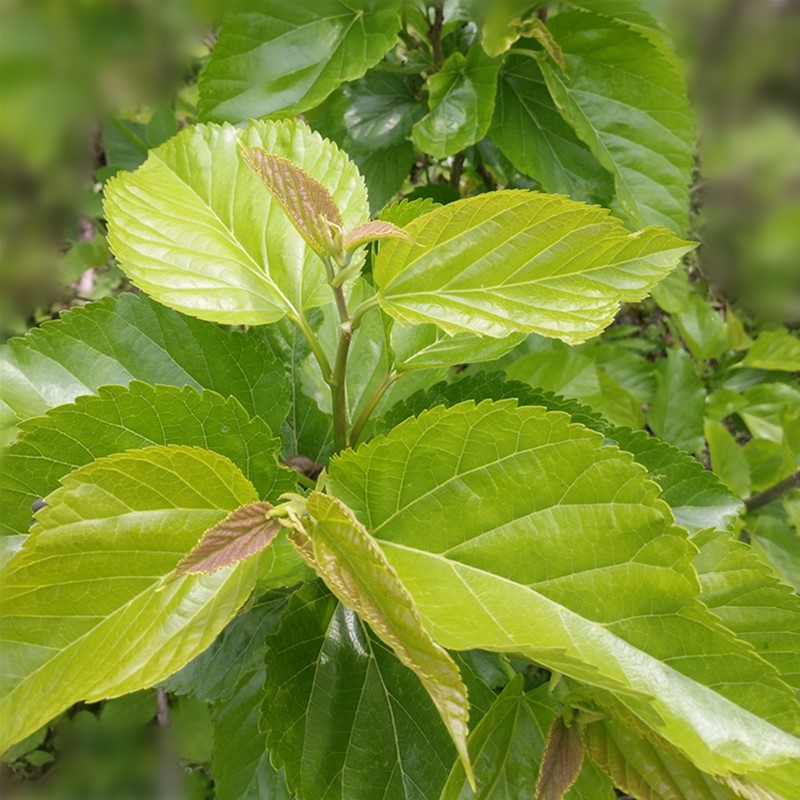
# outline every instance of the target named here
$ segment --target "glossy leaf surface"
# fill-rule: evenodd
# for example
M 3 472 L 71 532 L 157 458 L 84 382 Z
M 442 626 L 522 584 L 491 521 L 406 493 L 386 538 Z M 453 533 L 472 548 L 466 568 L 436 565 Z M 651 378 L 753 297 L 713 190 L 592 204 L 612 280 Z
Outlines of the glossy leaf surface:
M 523 677 L 519 675 L 509 683 L 471 734 L 469 741 L 470 756 L 474 762 L 478 789 L 475 795 L 471 792 L 460 764 L 455 763 L 439 800 L 492 800 L 498 796 L 512 800 L 531 800 L 534 796 L 548 729 L 556 717 L 556 708 L 545 685 L 525 694 Z M 566 800 L 578 800 L 584 797 L 594 800 L 613 800 L 615 794 L 610 781 L 589 764 L 585 764 L 575 786 L 566 795 Z
M 545 192 L 565 194 L 573 199 L 606 204 L 613 194 L 613 180 L 611 175 L 596 159 L 561 116 L 548 91 L 539 64 L 532 58 L 512 55 L 507 58 L 500 71 L 494 117 L 490 134 L 502 152 L 520 172 L 537 180 Z
M 747 352 L 742 362 L 742 365 L 762 369 L 795 372 L 800 371 L 800 338 L 795 334 L 790 333 L 784 328 L 761 332 Z
M 322 185 L 342 212 L 343 227 L 348 230 L 368 220 L 366 189 L 355 166 L 342 151 L 298 121 L 285 120 L 277 122 L 252 122 L 243 131 L 230 126 L 205 125 L 191 126 L 153 152 L 139 171 L 119 175 L 107 185 L 105 203 L 111 249 L 133 282 L 164 304 L 206 320 L 231 324 L 259 325 L 274 322 L 287 315 L 297 320 L 302 311 L 329 303 L 330 293 L 322 261 L 288 219 L 283 208 L 240 157 L 237 142 L 247 148 L 259 148 L 295 164 Z
M 289 786 L 304 800 L 373 800 L 377 797 L 426 800 L 436 796 L 457 756 L 439 716 L 418 678 L 348 609 L 317 584 L 310 584 L 294 594 L 281 627 L 267 642 L 265 690 L 261 722 L 275 766 L 284 768 Z
M 314 107 L 342 82 L 360 77 L 391 48 L 400 29 L 400 4 L 398 0 L 319 0 L 287 3 L 282 0 L 247 3 L 243 12 L 231 14 L 223 24 L 218 41 L 200 82 L 200 112 L 204 121 L 236 122 L 277 113 L 297 113 Z
M 433 323 L 450 335 L 465 332 L 499 338 L 518 332 L 534 332 L 575 344 L 597 334 L 612 320 L 621 301 L 639 300 L 693 247 L 665 230 L 654 227 L 632 235 L 605 210 L 576 203 L 561 197 L 512 190 L 492 193 L 458 201 L 411 221 L 405 228 L 414 243 L 394 240 L 384 242 L 372 267 L 382 310 L 403 324 Z
M 298 543 L 303 555 L 310 549 L 309 561 L 334 594 L 368 623 L 377 636 L 392 649 L 398 659 L 419 678 L 437 709 L 470 776 L 471 768 L 466 748 L 469 708 L 466 690 L 457 667 L 446 651 L 434 642 L 422 625 L 412 600 L 370 535 L 341 502 L 330 496 L 315 492 L 308 497 L 307 507 L 311 520 L 303 523 L 306 529 L 293 532 L 291 540 Z
M 133 379 L 149 383 L 212 389 L 225 397 L 232 396 L 238 399 L 250 415 L 259 415 L 277 431 L 289 410 L 288 388 L 283 380 L 284 368 L 253 332 L 236 333 L 178 314 L 140 295 L 124 294 L 117 298 L 104 300 L 66 313 L 57 321 L 48 322 L 24 336 L 13 340 L 3 349 L 1 395 L 21 420 L 43 414 L 51 407 L 70 403 L 79 395 L 96 393 L 97 387 L 108 384 L 127 384 Z
M 234 508 L 257 499 L 254 489 L 233 463 L 219 455 L 196 448 L 160 446 L 106 457 L 72 472 L 49 498 L 23 548 L 2 571 L 3 688 L 1 705 L 4 724 L 2 749 L 33 731 L 78 700 L 96 701 L 148 687 L 171 674 L 206 648 L 251 593 L 258 571 L 254 560 L 209 576 L 192 576 L 172 582 L 163 581 L 208 528 Z
M 671 526 L 671 516 L 641 467 L 616 448 L 603 447 L 600 435 L 569 423 L 567 416 L 503 403 L 435 409 L 397 427 L 391 434 L 333 459 L 327 488 L 349 505 L 373 534 L 410 593 L 436 640 L 448 647 L 511 650 L 582 682 L 614 693 L 635 714 L 688 755 L 700 768 L 714 773 L 763 772 L 759 779 L 779 782 L 800 769 L 800 741 L 790 734 L 798 729 L 798 709 L 792 693 L 771 668 L 722 627 L 698 600 L 699 588 L 691 563 L 693 548 L 682 531 Z M 456 517 L 441 513 L 445 508 L 459 508 Z
M 567 60 L 566 72 L 544 58 L 540 63 L 548 87 L 559 109 L 602 166 L 614 175 L 617 196 L 631 222 L 637 227 L 653 224 L 664 225 L 682 235 L 686 232 L 689 202 L 688 187 L 691 174 L 694 139 L 694 129 L 683 79 L 670 59 L 653 43 L 630 27 L 611 18 L 587 12 L 558 14 L 547 25 Z
M 4 509 L 2 528 L 4 533 L 26 533 L 31 520 L 31 505 L 37 497 L 43 497 L 57 488 L 59 480 L 70 471 L 106 455 L 156 445 L 184 445 L 201 447 L 221 454 L 237 465 L 263 498 L 277 499 L 278 495 L 295 487 L 294 474 L 279 467 L 276 458 L 280 443 L 261 419 L 249 416 L 238 401 L 209 391 L 199 392 L 191 387 L 151 386 L 134 380 L 128 387 L 109 386 L 98 389 L 98 395 L 78 398 L 74 403 L 52 409 L 45 415 L 22 423 L 18 440 L 4 453 L 0 469 L 0 501 Z
M 492 118 L 500 59 L 491 59 L 480 46 L 474 44 L 466 56 L 459 52 L 454 53 L 447 58 L 439 70 L 428 78 L 430 112 L 414 125 L 412 135 L 417 147 L 424 152 L 439 158 L 451 156 L 482 139 L 488 131 Z

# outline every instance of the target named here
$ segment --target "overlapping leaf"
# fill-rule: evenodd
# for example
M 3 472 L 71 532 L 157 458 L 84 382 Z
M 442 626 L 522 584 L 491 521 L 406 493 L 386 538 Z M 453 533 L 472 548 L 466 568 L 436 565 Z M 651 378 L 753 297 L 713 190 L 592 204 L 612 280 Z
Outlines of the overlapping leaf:
M 582 11 L 554 16 L 548 26 L 565 58 L 568 68 L 564 70 L 542 58 L 540 64 L 550 93 L 565 118 L 603 166 L 614 175 L 617 196 L 631 222 L 637 227 L 652 224 L 664 225 L 681 234 L 685 233 L 688 217 L 688 186 L 691 174 L 694 137 L 693 124 L 683 78 L 675 69 L 674 60 L 664 55 L 662 49 L 628 25 L 606 16 Z
M 671 516 L 643 469 L 617 448 L 602 446 L 602 437 L 540 408 L 517 408 L 506 402 L 435 409 L 399 426 L 390 435 L 333 459 L 328 480 L 328 489 L 349 505 L 372 533 L 411 594 L 434 637 L 446 647 L 511 650 L 584 683 L 613 693 L 638 717 L 683 752 L 702 769 L 715 774 L 752 773 L 764 786 L 776 786 L 800 775 L 800 740 L 794 737 L 800 717 L 795 696 L 774 669 L 722 627 L 698 599 L 699 587 L 691 562 L 694 551 L 684 532 L 671 526 Z M 451 516 L 442 509 L 459 509 Z
M 471 779 L 472 774 L 466 747 L 469 707 L 466 690 L 457 667 L 446 651 L 433 641 L 422 625 L 411 598 L 383 556 L 380 549 L 370 535 L 341 502 L 330 496 L 315 492 L 308 497 L 307 506 L 310 521 L 303 520 L 303 528 L 294 531 L 289 535 L 334 594 L 368 623 L 377 636 L 392 649 L 399 660 L 419 678 L 433 702 Z
M 60 406 L 22 424 L 18 440 L 4 454 L 0 469 L 0 498 L 4 511 L 1 529 L 5 533 L 26 534 L 30 523 L 32 502 L 56 489 L 61 478 L 69 472 L 94 460 L 114 453 L 155 445 L 183 445 L 203 447 L 229 458 L 255 486 L 260 497 L 273 499 L 294 487 L 294 474 L 279 467 L 276 459 L 279 443 L 262 419 L 248 415 L 236 399 L 223 397 L 211 391 L 199 392 L 191 387 L 151 386 L 134 380 L 128 387 L 112 386 L 99 388 L 98 395 L 79 398 L 72 404 Z
M 520 332 L 534 332 L 575 344 L 599 333 L 613 318 L 621 301 L 638 301 L 675 266 L 682 255 L 694 247 L 661 228 L 650 228 L 632 235 L 605 210 L 553 196 L 513 190 L 490 193 L 456 202 L 411 221 L 405 228 L 414 242 L 391 240 L 382 245 L 372 268 L 382 310 L 404 324 L 434 323 L 448 334 L 467 332 L 498 338 Z
M 573 199 L 608 204 L 613 193 L 613 180 L 609 172 L 604 169 L 561 116 L 548 91 L 538 63 L 530 57 L 511 56 L 504 61 L 499 77 L 495 113 L 490 134 L 502 152 L 520 172 L 537 180 L 544 191 L 565 194 Z
M 11 340 L 2 352 L 2 377 L 0 395 L 21 420 L 43 414 L 51 407 L 69 403 L 80 395 L 94 393 L 100 385 L 126 384 L 135 379 L 149 383 L 212 389 L 225 397 L 232 396 L 238 399 L 250 415 L 259 415 L 277 432 L 289 410 L 288 387 L 283 379 L 284 367 L 259 340 L 258 333 L 232 333 L 216 326 L 186 317 L 155 303 L 143 296 L 124 294 L 117 298 L 104 300 L 66 313 L 57 321 L 46 323 L 22 337 Z
M 776 574 L 745 544 L 734 539 L 732 535 L 717 531 L 705 531 L 696 535 L 693 540 L 700 550 L 693 561 L 701 582 L 701 599 L 739 638 L 750 643 L 760 656 L 775 666 L 784 680 L 796 689 L 800 690 L 800 598 L 787 584 L 781 583 Z
M 511 800 L 530 800 L 534 795 L 548 728 L 556 716 L 556 708 L 545 686 L 525 694 L 523 677 L 519 675 L 508 684 L 478 725 L 472 730 L 469 741 L 469 749 L 475 768 L 478 791 L 473 795 L 470 791 L 460 764 L 454 764 L 440 800 L 491 800 L 499 796 Z M 591 764 L 585 764 L 576 784 L 565 796 L 567 800 L 578 800 L 585 797 L 595 800 L 613 800 L 615 794 L 610 781 Z
M 276 122 L 253 122 L 243 131 L 230 126 L 201 125 L 188 128 L 153 152 L 138 171 L 118 176 L 107 185 L 105 204 L 111 250 L 134 282 L 156 299 L 169 306 L 207 320 L 232 324 L 267 324 L 288 315 L 295 320 L 308 308 L 324 305 L 331 299 L 322 261 L 293 226 L 283 209 L 253 172 L 242 161 L 236 141 L 249 148 L 259 148 L 299 166 L 325 188 L 341 211 L 346 231 L 368 220 L 366 189 L 355 166 L 342 151 L 298 121 L 287 120 Z
M 453 53 L 445 60 L 440 69 L 428 78 L 430 112 L 414 125 L 412 135 L 417 146 L 424 152 L 439 158 L 451 156 L 482 139 L 486 134 L 491 123 L 494 107 L 498 70 L 502 60 L 490 58 L 480 45 L 474 45 L 466 56 L 459 52 Z
M 400 29 L 400 0 L 316 0 L 287 3 L 282 0 L 266 0 L 247 4 L 244 9 L 227 17 L 200 83 L 200 110 L 203 120 L 235 123 L 280 112 L 285 114 L 301 112 L 317 105 L 341 83 L 360 77 L 391 48 Z
M 261 727 L 267 731 L 267 743 L 275 765 L 285 770 L 288 784 L 303 800 L 373 800 L 377 797 L 424 800 L 437 796 L 456 754 L 443 725 L 422 684 L 357 617 L 317 584 L 310 584 L 294 594 L 279 631 L 268 638 L 267 665 Z
M 171 674 L 207 647 L 250 594 L 259 571 L 255 559 L 207 576 L 193 576 L 165 583 L 164 579 L 207 529 L 234 508 L 257 499 L 255 490 L 234 464 L 222 456 L 198 448 L 158 446 L 106 457 L 80 468 L 63 479 L 63 486 L 50 496 L 24 546 L 2 570 L 2 715 L 4 722 L 1 750 L 30 733 L 78 700 L 95 701 L 148 687 Z

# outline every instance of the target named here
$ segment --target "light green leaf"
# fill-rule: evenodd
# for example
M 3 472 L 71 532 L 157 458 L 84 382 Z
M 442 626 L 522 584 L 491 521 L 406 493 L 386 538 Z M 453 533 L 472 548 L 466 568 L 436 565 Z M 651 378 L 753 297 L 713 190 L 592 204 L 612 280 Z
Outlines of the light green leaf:
M 0 394 L 21 420 L 43 414 L 51 407 L 70 403 L 79 395 L 95 393 L 100 385 L 126 384 L 135 379 L 149 383 L 212 389 L 225 397 L 232 396 L 238 399 L 250 415 L 260 415 L 274 431 L 278 431 L 289 410 L 288 388 L 283 379 L 284 367 L 260 341 L 257 332 L 237 333 L 178 314 L 140 295 L 125 294 L 64 313 L 58 321 L 45 323 L 22 337 L 12 339 L 2 351 Z
M 783 328 L 760 332 L 741 363 L 744 366 L 762 369 L 795 372 L 800 371 L 800 338 Z
M 224 702 L 216 704 L 211 711 L 214 725 L 214 745 L 212 763 L 215 800 L 290 800 L 292 795 L 287 788 L 283 771 L 274 770 L 270 762 L 270 755 L 265 746 L 265 737 L 259 728 L 260 707 L 264 692 L 263 687 L 265 674 L 263 667 L 246 675 L 236 686 L 232 696 Z
M 602 165 L 614 175 L 617 196 L 627 216 L 636 227 L 652 224 L 663 225 L 682 235 L 686 232 L 689 203 L 688 187 L 693 162 L 694 128 L 683 78 L 674 68 L 674 60 L 665 56 L 661 49 L 635 30 L 610 18 L 587 12 L 574 12 L 556 15 L 547 25 L 568 62 L 566 72 L 542 58 L 540 64 L 548 87 L 559 110 Z
M 231 126 L 201 125 L 188 128 L 150 154 L 146 163 L 134 173 L 122 173 L 107 184 L 105 204 L 110 246 L 124 270 L 138 286 L 166 305 L 207 320 L 229 324 L 259 325 L 274 322 L 287 315 L 296 320 L 304 310 L 329 303 L 330 293 L 322 261 L 288 219 L 283 209 L 255 174 L 242 163 L 236 144 L 262 149 L 300 167 L 325 188 L 342 212 L 343 227 L 347 230 L 368 220 L 366 189 L 355 166 L 342 151 L 298 121 L 287 120 L 276 122 L 253 121 L 242 131 Z
M 728 331 L 726 322 L 719 312 L 712 307 L 708 300 L 692 292 L 688 297 L 685 307 L 673 315 L 672 319 L 677 327 L 683 340 L 694 358 L 699 361 L 717 358 L 728 349 Z
M 448 335 L 432 324 L 410 325 L 394 324 L 391 330 L 391 346 L 396 358 L 396 366 L 400 371 L 407 370 L 446 367 L 462 364 L 476 364 L 497 359 L 507 354 L 525 339 L 525 334 L 513 334 L 501 339 L 493 339 L 464 332 Z
M 45 415 L 22 423 L 18 440 L 5 452 L 0 467 L 0 501 L 4 510 L 1 528 L 4 533 L 26 533 L 31 521 L 31 505 L 37 497 L 43 497 L 57 488 L 59 480 L 69 472 L 98 458 L 120 452 L 156 445 L 176 444 L 202 447 L 229 458 L 256 487 L 260 497 L 272 499 L 295 488 L 295 474 L 279 467 L 276 458 L 280 443 L 259 417 L 250 418 L 235 398 L 224 398 L 211 391 L 199 392 L 192 387 L 151 386 L 134 380 L 128 387 L 110 386 L 99 388 L 98 395 L 79 398 L 73 403 L 52 409 Z
M 288 785 L 304 800 L 374 800 L 380 798 L 403 800 L 430 800 L 437 797 L 456 755 L 439 715 L 421 683 L 359 619 L 316 582 L 296 591 L 279 630 L 268 638 L 267 665 L 261 721 L 274 765 L 285 770 Z
M 483 8 L 483 19 L 481 29 L 481 43 L 487 54 L 493 57 L 504 54 L 521 36 L 525 17 L 529 17 L 536 7 L 543 4 L 544 0 L 497 0 Z
M 560 197 L 513 190 L 495 192 L 451 203 L 410 222 L 405 228 L 414 243 L 392 240 L 383 243 L 372 267 L 382 309 L 401 323 L 433 323 L 450 335 L 465 331 L 497 338 L 520 332 L 534 332 L 575 344 L 599 333 L 612 321 L 620 302 L 640 300 L 694 245 L 681 241 L 664 229 L 650 228 L 633 235 L 603 209 L 580 204 Z
M 742 449 L 728 430 L 721 422 L 711 419 L 706 419 L 704 423 L 704 434 L 708 445 L 711 467 L 721 480 L 737 497 L 744 498 L 750 495 L 751 486 L 749 465 Z
M 528 693 L 523 692 L 524 683 L 523 676 L 519 675 L 510 681 L 477 726 L 471 732 L 468 745 L 475 768 L 477 791 L 474 795 L 470 790 L 460 763 L 455 763 L 439 800 L 493 800 L 498 797 L 514 800 L 531 800 L 534 796 L 537 778 L 549 726 L 556 717 L 556 708 L 546 685 Z M 609 779 L 592 771 L 591 766 L 585 766 L 577 785 L 566 794 L 567 800 L 576 800 L 581 797 L 580 790 L 590 777 L 590 797 L 594 800 L 612 800 L 616 796 Z
M 693 562 L 700 578 L 702 600 L 738 638 L 750 643 L 760 656 L 774 665 L 784 680 L 796 689 L 800 689 L 800 597 L 794 593 L 789 585 L 781 583 L 776 574 L 753 551 L 748 545 L 733 538 L 731 534 L 715 531 L 703 531 L 692 539 L 700 550 Z
M 728 529 L 743 510 L 743 504 L 727 490 L 713 473 L 705 469 L 702 464 L 686 452 L 641 431 L 611 427 L 605 430 L 605 437 L 621 449 L 631 453 L 636 461 L 647 469 L 650 479 L 658 483 L 662 491 L 661 497 L 669 504 L 678 523 L 691 533 L 707 528 Z
M 575 200 L 587 201 L 608 205 L 613 193 L 613 180 L 611 174 L 599 164 L 591 152 L 562 118 L 547 89 L 539 64 L 533 58 L 511 54 L 505 61 L 500 71 L 494 117 L 490 134 L 502 152 L 520 172 L 538 181 L 544 191 L 564 194 Z
M 391 648 L 399 660 L 419 678 L 433 702 L 459 754 L 468 776 L 472 779 L 472 771 L 466 746 L 469 706 L 466 689 L 457 666 L 447 653 L 433 641 L 422 626 L 411 598 L 385 559 L 379 547 L 346 506 L 335 498 L 314 491 L 308 498 L 307 509 L 311 519 L 302 521 L 303 528 L 294 530 L 289 536 L 335 595 L 369 624 L 374 633 Z
M 430 198 L 418 198 L 413 200 L 403 199 L 388 206 L 381 211 L 379 218 L 392 223 L 399 227 L 403 228 L 416 218 L 436 209 L 442 206 Z
M 617 719 L 607 718 L 586 725 L 582 733 L 589 757 L 611 776 L 617 787 L 635 797 L 647 798 L 651 800 L 737 800 L 740 796 L 697 768 L 692 762 L 662 739 L 657 737 L 647 738 Z
M 681 348 L 669 348 L 667 356 L 656 365 L 656 390 L 647 414 L 647 421 L 653 432 L 660 438 L 686 451 L 693 452 L 699 448 L 703 441 L 703 424 L 705 400 L 705 392 L 691 357 Z
M 319 104 L 341 83 L 360 77 L 393 46 L 400 28 L 400 0 L 318 0 L 287 3 L 282 0 L 260 0 L 246 6 L 243 12 L 232 14 L 225 19 L 219 37 L 200 82 L 200 111 L 203 121 L 238 122 L 278 113 L 288 114 L 302 112 Z
M 442 646 L 458 649 L 478 648 L 515 652 L 600 691 L 614 694 L 635 715 L 687 755 L 700 768 L 715 774 L 750 773 L 769 786 L 800 774 L 800 741 L 790 733 L 798 730 L 798 704 L 791 690 L 770 666 L 732 636 L 698 600 L 699 586 L 691 562 L 695 550 L 683 530 L 671 526 L 671 515 L 643 469 L 617 448 L 602 446 L 602 436 L 571 423 L 565 415 L 505 402 L 434 409 L 397 427 L 389 435 L 333 458 L 327 488 L 352 509 L 376 540 L 414 599 L 426 626 Z
M 437 158 L 452 156 L 483 138 L 488 131 L 493 116 L 498 71 L 502 60 L 490 58 L 480 45 L 473 45 L 466 56 L 456 51 L 446 59 L 439 70 L 428 78 L 430 112 L 414 125 L 412 132 L 413 140 L 419 149 Z
M 251 593 L 260 567 L 255 559 L 208 576 L 192 576 L 172 582 L 163 581 L 205 530 L 237 506 L 257 499 L 254 487 L 227 458 L 198 448 L 158 446 L 102 458 L 64 477 L 63 486 L 50 495 L 21 551 L 7 564 L 2 573 L 3 685 L 0 707 L 5 722 L 0 749 L 4 749 L 79 700 L 96 701 L 153 686 L 206 648 Z

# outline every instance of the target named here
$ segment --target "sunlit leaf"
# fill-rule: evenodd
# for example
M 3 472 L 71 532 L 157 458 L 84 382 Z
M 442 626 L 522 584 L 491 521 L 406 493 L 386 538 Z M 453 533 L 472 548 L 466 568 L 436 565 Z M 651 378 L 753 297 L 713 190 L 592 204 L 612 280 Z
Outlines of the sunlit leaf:
M 458 201 L 411 221 L 405 228 L 413 242 L 389 240 L 382 245 L 372 268 L 383 311 L 404 324 L 434 323 L 451 336 L 463 331 L 499 338 L 518 332 L 534 332 L 575 344 L 599 333 L 612 321 L 620 302 L 639 300 L 674 267 L 680 257 L 694 247 L 664 229 L 652 228 L 633 234 L 601 208 L 576 203 L 561 197 L 521 191 L 500 191 Z

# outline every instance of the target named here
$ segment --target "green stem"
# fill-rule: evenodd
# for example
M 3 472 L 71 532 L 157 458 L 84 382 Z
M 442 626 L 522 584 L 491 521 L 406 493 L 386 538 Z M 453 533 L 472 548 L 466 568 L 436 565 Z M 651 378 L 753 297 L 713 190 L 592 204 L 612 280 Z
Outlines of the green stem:
M 336 360 L 330 383 L 331 391 L 334 427 L 334 452 L 339 452 L 347 446 L 347 415 L 346 392 L 346 374 L 347 362 L 352 335 L 349 322 L 341 324 Z
M 378 296 L 375 294 L 368 298 L 359 305 L 357 306 L 352 315 L 352 329 L 355 330 L 360 324 L 364 315 L 371 310 L 378 307 Z
M 319 340 L 306 319 L 304 314 L 300 313 L 294 320 L 307 340 L 316 358 L 324 379 L 329 385 L 331 381 L 331 366 Z
M 367 402 L 352 426 L 349 443 L 352 448 L 358 443 L 359 437 L 381 399 L 392 384 L 401 377 L 403 373 L 399 373 L 395 371 L 391 371 L 381 382 Z

